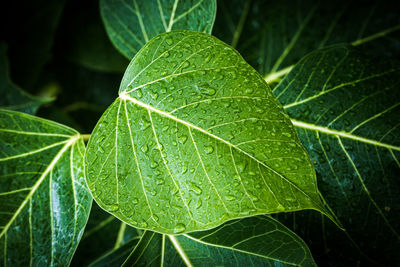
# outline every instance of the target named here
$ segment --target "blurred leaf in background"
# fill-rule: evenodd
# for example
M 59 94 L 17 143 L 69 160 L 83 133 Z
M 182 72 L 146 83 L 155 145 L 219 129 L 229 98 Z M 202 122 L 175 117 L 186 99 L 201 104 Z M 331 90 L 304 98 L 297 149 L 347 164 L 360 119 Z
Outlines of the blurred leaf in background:
M 115 47 L 129 60 L 151 39 L 159 34 L 173 30 L 188 30 L 209 33 L 211 33 L 213 25 L 215 20 L 217 4 L 216 0 L 183 0 L 179 1 L 173 0 L 153 0 L 149 1 L 125 0 L 100 0 L 101 13 L 104 24 L 108 34 Z
M 0 101 L 0 108 L 14 110 L 23 112 L 31 114 L 35 114 L 37 110 L 40 106 L 53 100 L 52 98 L 42 98 L 33 96 L 28 93 L 24 91 L 10 80 L 9 73 L 9 65 L 7 55 L 7 45 L 4 43 L 0 43 L 0 92 L 1 96 Z
M 356 45 L 367 46 L 370 51 L 380 55 L 384 55 L 399 58 L 400 54 L 400 5 L 395 1 L 328 1 L 300 0 L 294 1 L 290 0 L 274 1 L 250 0 L 243 1 L 239 0 L 220 0 L 219 4 L 216 22 L 214 28 L 213 35 L 237 48 L 244 58 L 270 82 L 275 81 L 288 72 L 298 60 L 313 50 L 333 44 L 348 42 Z

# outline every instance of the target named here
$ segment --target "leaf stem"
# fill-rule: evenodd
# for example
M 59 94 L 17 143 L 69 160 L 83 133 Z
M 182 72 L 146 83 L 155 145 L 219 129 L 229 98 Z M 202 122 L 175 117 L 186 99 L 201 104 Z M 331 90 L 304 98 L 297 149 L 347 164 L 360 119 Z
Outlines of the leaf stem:
M 236 48 L 237 44 L 242 32 L 244 24 L 246 20 L 250 8 L 251 0 L 247 0 L 245 4 L 244 9 L 241 16 L 236 29 L 234 33 L 233 39 L 231 45 L 234 48 Z
M 91 135 L 92 134 L 81 134 L 80 136 L 83 140 L 83 141 L 87 142 L 89 139 Z
M 398 30 L 400 30 L 400 24 L 397 25 L 393 27 L 376 33 L 372 35 L 366 37 L 362 39 L 357 40 L 351 43 L 354 46 L 362 45 L 363 44 L 371 41 L 375 39 L 383 37 L 389 34 Z

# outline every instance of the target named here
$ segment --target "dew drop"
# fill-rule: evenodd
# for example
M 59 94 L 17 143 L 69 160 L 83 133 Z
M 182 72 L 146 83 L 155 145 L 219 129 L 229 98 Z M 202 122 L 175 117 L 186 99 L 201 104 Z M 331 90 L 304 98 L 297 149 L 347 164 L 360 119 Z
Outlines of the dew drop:
M 182 63 L 182 69 L 185 68 L 189 67 L 190 65 L 189 61 L 186 61 Z
M 197 202 L 196 207 L 196 209 L 199 209 L 202 205 L 202 201 L 200 198 Z
M 215 89 L 211 88 L 201 88 L 201 93 L 202 93 L 206 95 L 212 96 L 215 95 L 216 91 Z
M 152 167 L 150 168 L 154 168 L 153 169 L 157 167 L 158 165 L 159 164 L 155 161 L 152 161 L 150 166 Z
M 214 150 L 215 149 L 211 146 L 207 146 L 205 149 L 205 151 L 207 154 L 211 154 Z
M 283 205 L 279 204 L 278 203 L 277 210 L 282 211 L 286 210 L 285 209 Z
M 182 169 L 182 170 L 181 174 L 185 174 L 188 170 L 188 167 L 186 166 L 185 165 Z
M 162 179 L 160 178 L 156 180 L 157 185 L 161 185 L 165 183 L 166 182 Z
M 246 166 L 246 163 L 244 162 L 239 162 L 241 163 L 237 163 L 237 166 L 236 164 L 238 172 L 241 173 L 245 170 Z
M 119 208 L 120 207 L 116 204 L 113 204 L 109 206 L 108 209 L 109 211 L 114 212 L 112 211 L 117 211 Z
M 200 195 L 202 193 L 202 189 L 196 185 L 194 184 L 192 184 L 190 188 L 190 189 L 198 195 Z
M 141 148 L 141 150 L 144 154 L 145 153 L 148 151 L 148 146 L 147 145 L 143 145 Z
M 171 38 L 167 38 L 166 41 L 166 42 L 168 45 L 172 45 L 173 44 L 173 40 Z
M 291 137 L 292 135 L 290 133 L 284 132 L 281 134 L 287 137 Z
M 184 224 L 180 223 L 178 223 L 174 228 L 174 232 L 175 234 L 184 232 L 186 230 L 186 226 Z
M 231 195 L 227 195 L 226 197 L 225 195 L 225 199 L 229 201 L 232 201 L 236 199 L 236 197 Z
M 211 58 L 212 60 L 212 55 L 210 52 L 210 55 L 209 53 L 205 59 L 206 64 L 207 63 L 210 62 Z
M 135 205 L 139 203 L 139 202 L 138 198 L 133 198 L 132 201 L 134 205 L 135 203 Z
M 254 202 L 259 200 L 256 196 L 250 195 L 252 201 L 254 201 Z
M 188 139 L 186 135 L 183 135 L 179 137 L 178 140 L 180 144 L 184 144 L 187 140 Z

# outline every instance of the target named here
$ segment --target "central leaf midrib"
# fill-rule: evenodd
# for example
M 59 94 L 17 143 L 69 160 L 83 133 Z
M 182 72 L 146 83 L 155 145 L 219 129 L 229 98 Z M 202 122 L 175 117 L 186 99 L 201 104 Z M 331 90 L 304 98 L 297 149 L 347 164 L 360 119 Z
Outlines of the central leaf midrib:
M 371 139 L 349 133 L 342 131 L 340 131 L 326 127 L 321 126 L 302 121 L 294 120 L 296 119 L 291 119 L 292 122 L 294 126 L 300 128 L 308 130 L 320 132 L 328 135 L 339 136 L 347 139 L 361 142 L 376 146 L 382 147 L 387 149 L 392 150 L 400 151 L 400 147 L 381 142 Z
M 266 164 L 228 141 L 221 138 L 213 134 L 202 128 L 183 120 L 163 111 L 149 105 L 134 98 L 133 98 L 126 93 L 121 93 L 118 98 L 123 101 L 127 100 L 145 109 L 156 113 L 164 117 L 166 117 L 182 124 L 188 127 L 192 128 L 201 132 L 215 139 L 220 141 L 242 153 L 258 163 L 263 166 L 277 175 L 290 185 L 309 198 L 316 206 L 320 207 L 319 203 L 315 201 L 312 197 L 284 176 Z

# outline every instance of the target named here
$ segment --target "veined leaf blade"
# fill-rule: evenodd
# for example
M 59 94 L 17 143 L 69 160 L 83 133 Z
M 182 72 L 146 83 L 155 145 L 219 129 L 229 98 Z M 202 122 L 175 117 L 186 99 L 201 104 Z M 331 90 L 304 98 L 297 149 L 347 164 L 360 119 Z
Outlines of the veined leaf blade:
M 317 190 L 314 170 L 303 147 L 299 141 L 289 119 L 265 82 L 241 57 L 237 52 L 212 36 L 206 34 L 186 31 L 177 31 L 158 36 L 147 44 L 130 63 L 121 84 L 119 97 L 107 110 L 99 121 L 89 141 L 86 156 L 87 183 L 99 205 L 132 226 L 168 234 L 209 229 L 231 219 L 253 215 L 305 209 L 315 209 L 326 213 Z
M 350 259 L 357 263 L 361 259 L 370 264 L 389 264 L 397 254 L 400 242 L 399 207 L 400 186 L 398 181 L 400 149 L 399 134 L 399 115 L 400 110 L 398 85 L 400 84 L 400 68 L 398 63 L 371 57 L 350 46 L 338 45 L 316 51 L 303 58 L 276 88 L 274 92 L 290 115 L 307 150 L 314 163 L 322 192 L 346 229 L 348 236 L 343 233 L 336 234 L 333 225 L 322 223 L 325 240 L 321 240 L 315 246 L 327 246 L 327 250 L 334 244 L 347 242 L 354 248 L 335 251 L 335 255 L 341 252 L 341 258 Z M 300 224 L 295 227 L 308 233 L 307 229 L 316 227 L 317 223 L 310 219 L 311 225 L 298 218 L 307 218 L 298 216 L 296 221 Z M 316 236 L 308 237 L 314 240 L 319 240 L 320 231 Z M 371 241 L 371 232 L 376 233 L 376 237 Z
M 125 56 L 130 60 L 149 40 L 159 34 L 173 30 L 187 30 L 211 33 L 216 14 L 216 0 L 173 0 L 163 1 L 159 0 L 149 1 L 139 1 L 135 0 L 131 1 L 123 0 L 101 0 L 100 5 L 102 18 L 109 36 L 115 47 Z
M 398 57 L 399 53 L 398 43 L 399 41 L 398 34 L 400 30 L 399 7 L 395 1 L 378 2 L 374 1 L 365 2 L 365 6 L 361 7 L 358 1 L 331 1 L 311 0 L 293 1 L 289 0 L 277 1 L 250 0 L 244 1 L 220 0 L 218 4 L 219 12 L 215 24 L 213 34 L 217 37 L 236 47 L 246 60 L 269 82 L 277 84 L 302 57 L 316 49 L 339 43 L 352 43 L 356 45 L 368 47 L 369 50 L 379 56 L 384 55 Z
M 266 216 L 258 216 L 230 221 L 212 230 L 192 233 L 183 235 L 173 236 L 158 234 L 147 230 L 138 243 L 135 238 L 131 247 L 132 252 L 125 261 L 126 266 L 144 265 L 149 266 L 244 266 L 316 266 L 309 250 L 304 242 L 296 235 L 273 218 Z M 122 247 L 92 263 L 95 266 L 118 266 L 109 263 L 122 262 L 121 256 L 127 254 L 128 247 Z
M 1 168 L 0 191 L 0 210 L 2 214 L 0 224 L 0 261 L 6 265 L 12 266 L 45 264 L 49 266 L 68 265 L 83 233 L 87 220 L 92 200 L 85 183 L 83 167 L 84 145 L 77 132 L 63 125 L 14 111 L 0 110 L 0 129 L 1 149 L 0 162 Z

